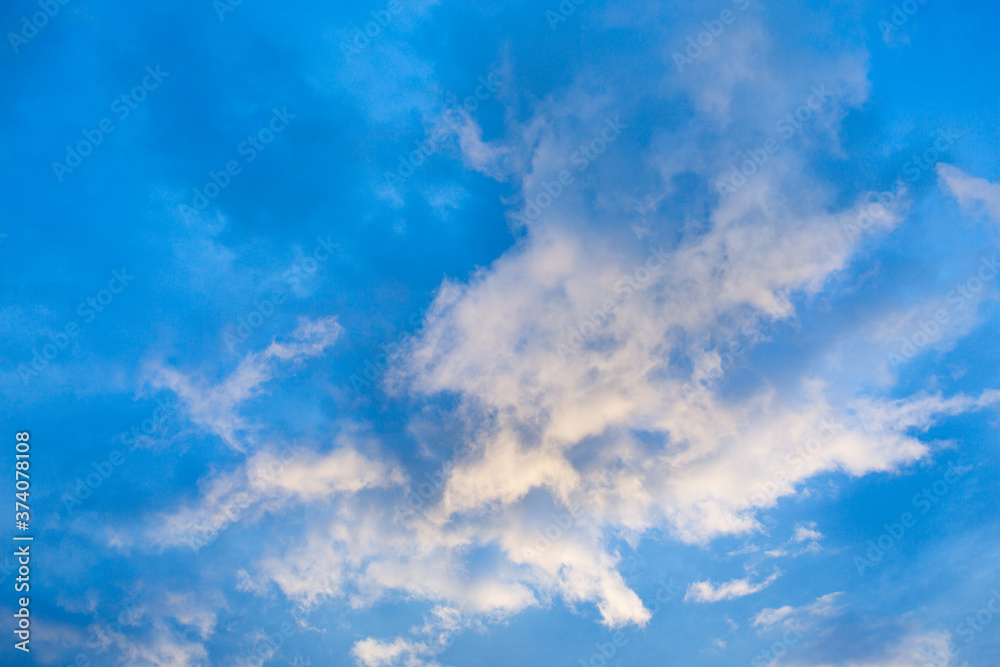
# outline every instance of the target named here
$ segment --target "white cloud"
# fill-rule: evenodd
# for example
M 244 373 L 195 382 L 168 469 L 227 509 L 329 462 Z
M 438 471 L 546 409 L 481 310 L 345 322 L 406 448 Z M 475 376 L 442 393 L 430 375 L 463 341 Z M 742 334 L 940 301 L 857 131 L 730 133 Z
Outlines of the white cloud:
M 662 155 L 624 156 L 610 150 L 527 227 L 525 237 L 502 257 L 473 275 L 457 299 L 439 299 L 431 308 L 419 338 L 386 379 L 391 390 L 417 397 L 458 396 L 467 415 L 497 414 L 499 428 L 455 459 L 439 492 L 426 499 L 425 512 L 403 526 L 384 508 L 337 503 L 337 517 L 313 529 L 305 548 L 263 559 L 262 572 L 292 598 L 315 605 L 326 596 L 348 596 L 354 604 L 367 604 L 391 590 L 452 605 L 466 613 L 508 614 L 559 596 L 571 604 L 594 603 L 606 625 L 645 624 L 650 614 L 619 572 L 614 537 L 634 542 L 649 530 L 664 527 L 676 540 L 703 545 L 715 537 L 759 530 L 754 513 L 796 493 L 815 475 L 838 470 L 853 476 L 900 469 L 925 457 L 931 449 L 912 434 L 931 425 L 936 416 L 977 408 L 980 399 L 927 395 L 891 400 L 863 394 L 864 377 L 854 386 L 829 387 L 823 379 L 803 374 L 789 391 L 762 386 L 733 398 L 722 389 L 731 349 L 740 357 L 764 338 L 757 329 L 765 317 L 792 323 L 796 315 L 787 298 L 819 294 L 850 261 L 855 247 L 844 229 L 855 223 L 866 202 L 840 210 L 835 193 L 803 173 L 799 149 L 789 142 L 766 169 L 717 204 L 698 229 L 674 242 L 648 246 L 650 227 L 681 228 L 678 221 L 654 218 L 655 205 L 637 215 L 635 200 L 606 189 L 594 192 L 590 175 L 624 173 L 641 180 Z M 509 130 L 511 165 L 531 165 L 521 178 L 526 198 L 541 193 L 582 142 L 594 138 L 589 121 L 615 115 L 611 95 L 582 78 L 556 97 L 539 103 L 535 116 Z M 839 117 L 868 94 L 862 57 L 848 56 L 819 68 L 796 70 L 793 79 L 802 86 L 777 92 L 785 75 L 769 78 L 752 107 L 754 126 L 765 133 L 815 85 L 809 78 L 820 72 L 831 97 L 816 123 L 802 131 L 802 141 L 835 135 Z M 712 93 L 702 101 L 717 111 L 700 133 L 669 135 L 670 154 L 715 156 L 681 166 L 712 183 L 756 136 L 730 132 L 733 109 L 722 93 Z M 555 514 L 581 510 L 546 548 L 534 548 L 547 525 L 535 515 L 539 504 Z M 767 582 L 700 583 L 694 596 L 722 599 L 759 590 Z M 486 550 L 491 567 L 455 577 L 467 559 Z M 890 230 L 900 219 L 898 209 L 881 214 L 879 226 Z M 605 482 L 594 482 L 621 460 L 630 463 Z M 637 430 L 652 435 L 655 445 L 634 436 Z M 744 80 L 735 74 L 727 85 L 738 89 Z M 592 193 L 598 208 L 580 206 Z
M 421 657 L 429 653 L 429 649 L 426 645 L 409 641 L 403 638 L 397 638 L 391 642 L 386 642 L 371 638 L 367 638 L 356 643 L 352 649 L 352 654 L 361 666 L 368 667 L 429 667 L 438 663 L 428 662 Z
M 787 605 L 776 609 L 764 608 L 753 619 L 753 625 L 761 636 L 783 633 L 787 639 L 789 631 L 804 642 L 783 657 L 766 662 L 773 667 L 915 667 L 933 664 L 937 667 L 957 667 L 961 662 L 956 660 L 950 633 L 916 631 L 906 627 L 906 617 L 895 622 L 884 619 L 848 620 L 848 605 L 843 592 L 836 592 L 821 596 L 809 604 L 797 607 Z M 839 657 L 832 663 L 828 656 L 834 651 Z M 764 659 L 756 658 L 754 664 L 764 664 Z M 770 653 L 765 652 L 766 659 L 770 660 Z
M 459 610 L 442 606 L 433 608 L 422 627 L 413 627 L 410 635 L 423 638 L 417 641 L 403 637 L 398 637 L 391 641 L 386 641 L 369 638 L 356 642 L 352 649 L 352 654 L 360 664 L 366 667 L 377 667 L 381 665 L 400 665 L 408 667 L 432 667 L 439 664 L 433 658 L 448 648 L 455 635 L 467 630 L 470 625 Z M 477 628 L 481 625 L 472 622 Z
M 843 593 L 837 592 L 825 595 L 808 605 L 800 607 L 785 606 L 776 609 L 764 608 L 753 618 L 753 625 L 764 630 L 768 630 L 789 621 L 793 621 L 798 625 L 804 627 L 811 625 L 814 618 L 829 618 L 839 613 L 844 608 L 836 604 L 842 597 Z
M 956 167 L 941 162 L 937 167 L 939 179 L 951 192 L 957 199 L 963 210 L 971 210 L 978 206 L 996 223 L 1000 225 L 1000 184 L 992 183 L 985 179 L 973 177 Z
M 152 603 L 136 603 L 118 615 L 113 625 L 90 625 L 90 638 L 77 648 L 88 653 L 96 648 L 101 653 L 117 651 L 119 664 L 135 665 L 139 667 L 192 667 L 209 665 L 208 652 L 204 643 L 214 635 L 217 621 L 216 610 L 192 593 L 168 594 Z M 189 636 L 193 631 L 197 638 Z M 212 592 L 211 598 L 218 597 Z
M 498 180 L 505 180 L 511 171 L 510 161 L 508 157 L 509 150 L 502 145 L 483 141 L 481 129 L 476 121 L 470 117 L 465 117 L 458 131 L 458 140 L 463 159 L 466 166 Z
M 347 499 L 337 505 L 336 515 L 288 549 L 264 558 L 257 564 L 260 579 L 275 582 L 284 594 L 305 608 L 312 608 L 326 599 L 347 596 L 353 606 L 368 606 L 390 591 L 403 591 L 418 599 L 452 602 L 463 614 L 502 617 L 538 603 L 531 589 L 521 581 L 523 574 L 510 564 L 495 563 L 491 570 L 473 574 L 466 570 L 465 559 L 481 542 L 472 529 L 443 529 L 419 520 L 405 526 L 394 520 L 392 511 L 380 506 Z
M 202 380 L 193 378 L 172 367 L 161 364 L 154 367 L 151 373 L 151 382 L 155 388 L 168 388 L 181 399 L 192 422 L 220 437 L 233 449 L 244 450 L 240 438 L 252 428 L 238 412 L 242 404 L 261 393 L 263 385 L 275 377 L 277 361 L 296 362 L 321 355 L 339 336 L 341 328 L 334 317 L 329 317 L 317 320 L 302 320 L 287 342 L 273 341 L 263 352 L 250 352 L 232 373 L 219 384 L 211 385 Z
M 750 13 L 701 63 L 707 74 L 665 84 L 661 102 L 673 104 L 677 95 L 706 113 L 672 128 L 653 128 L 648 151 L 629 144 L 626 133 L 534 218 L 513 248 L 470 278 L 457 300 L 438 298 L 412 348 L 387 376 L 388 387 L 414 401 L 456 397 L 464 415 L 498 415 L 498 429 L 454 458 L 441 488 L 425 500 L 425 511 L 407 522 L 394 515 L 402 472 L 356 451 L 309 455 L 287 467 L 287 476 L 257 488 L 251 472 L 274 461 L 263 453 L 239 473 L 212 478 L 196 511 L 175 514 L 167 543 L 184 543 L 183 525 L 216 523 L 221 513 L 240 513 L 266 494 L 293 502 L 328 503 L 290 544 L 266 548 L 253 573 L 308 609 L 336 596 L 364 606 L 394 591 L 473 615 L 498 618 L 560 597 L 571 605 L 595 604 L 605 625 L 644 624 L 651 615 L 619 571 L 619 539 L 632 544 L 655 529 L 685 543 L 705 545 L 714 537 L 758 531 L 757 512 L 797 493 L 817 474 L 839 471 L 853 476 L 900 469 L 927 456 L 931 449 L 914 434 L 931 426 L 936 417 L 981 408 L 993 399 L 921 394 L 896 400 L 870 395 L 865 376 L 834 386 L 811 367 L 757 368 L 762 381 L 736 394 L 725 386 L 729 367 L 766 338 L 758 329 L 764 319 L 794 325 L 797 304 L 823 292 L 852 259 L 856 247 L 846 232 L 868 203 L 844 207 L 842 193 L 810 176 L 805 155 L 836 141 L 840 118 L 865 100 L 868 90 L 863 52 L 832 59 L 816 54 L 791 62 L 765 58 L 752 68 L 744 55 L 766 49 L 775 37 Z M 466 125 L 459 139 L 465 164 L 497 178 L 518 171 L 524 197 L 535 202 L 562 169 L 573 168 L 572 155 L 605 118 L 634 111 L 613 80 L 592 81 L 588 73 L 529 109 L 508 109 L 506 138 L 484 142 L 478 125 Z M 318 355 L 324 345 L 290 354 L 254 354 L 221 386 L 205 388 L 173 370 L 160 377 L 188 403 L 193 419 L 235 445 L 249 428 L 237 409 L 271 377 L 273 361 Z M 713 184 L 821 84 L 831 95 L 816 116 L 737 192 L 706 200 L 706 210 L 696 215 L 662 208 L 677 176 L 686 174 L 714 192 Z M 391 641 L 366 638 L 355 647 L 355 656 L 369 664 L 427 659 L 432 644 L 401 637 Z M 696 582 L 687 598 L 706 602 L 746 596 L 773 583 L 777 573 L 763 581 Z M 878 227 L 889 231 L 900 221 L 902 207 L 879 214 Z M 404 74 L 426 83 L 429 67 L 412 63 Z M 797 543 L 819 537 L 813 527 L 799 527 Z M 430 119 L 436 106 L 422 97 L 417 107 Z M 797 375 L 783 385 L 768 381 L 785 370 Z M 651 195 L 637 197 L 637 184 L 650 185 Z M 553 525 L 555 537 L 541 541 Z
M 247 464 L 247 473 L 250 489 L 264 495 L 294 496 L 304 502 L 328 499 L 342 493 L 352 494 L 368 488 L 377 488 L 402 485 L 405 477 L 399 468 L 365 456 L 346 444 L 326 454 L 307 450 L 290 453 L 286 458 L 272 452 L 263 452 L 252 457 Z
M 214 634 L 217 623 L 217 612 L 194 594 L 190 592 L 182 593 L 171 592 L 166 594 L 163 609 L 182 626 L 195 629 L 202 640 L 207 640 Z
M 204 546 L 219 532 L 240 521 L 251 509 L 261 507 L 270 512 L 282 512 L 290 502 L 329 502 L 339 496 L 352 495 L 368 489 L 377 489 L 402 485 L 406 478 L 398 467 L 363 455 L 355 449 L 351 436 L 337 438 L 338 445 L 325 454 L 304 448 L 286 449 L 279 453 L 266 450 L 256 453 L 235 471 L 214 476 L 203 481 L 204 492 L 196 503 L 163 515 L 152 521 L 146 533 L 151 543 L 158 546 L 187 545 L 196 548 Z
M 281 558 L 268 558 L 262 562 L 259 569 L 269 580 L 275 582 L 285 595 L 307 609 L 313 607 L 322 600 L 340 596 L 346 557 L 343 550 L 325 535 L 317 534 L 304 540 L 300 539 L 295 549 Z
M 794 542 L 799 543 L 810 540 L 815 541 L 821 540 L 823 536 L 816 528 L 816 522 L 807 522 L 805 523 L 796 525 L 794 534 L 792 538 Z
M 892 644 L 882 648 L 878 654 L 865 657 L 842 660 L 833 663 L 822 660 L 804 660 L 792 658 L 777 661 L 774 667 L 921 667 L 927 665 L 938 667 L 957 667 L 963 663 L 956 660 L 949 650 L 952 643 L 949 633 L 912 633 Z
M 818 542 L 824 537 L 816 528 L 816 522 L 805 522 L 796 525 L 792 536 L 784 545 L 764 551 L 764 555 L 772 558 L 789 557 L 797 557 L 807 554 L 813 554 L 821 552 L 822 548 Z M 752 553 L 752 549 L 745 552 Z
M 751 583 L 748 578 L 734 580 L 716 585 L 708 581 L 695 582 L 690 585 L 685 596 L 685 601 L 690 601 L 706 603 L 711 603 L 743 597 L 756 593 L 766 588 L 780 576 L 781 572 L 775 572 L 764 580 L 757 583 Z
M 116 645 L 125 664 L 141 667 L 192 667 L 209 664 L 207 651 L 202 644 L 185 639 L 158 622 L 146 639 L 136 640 L 121 635 L 117 637 Z

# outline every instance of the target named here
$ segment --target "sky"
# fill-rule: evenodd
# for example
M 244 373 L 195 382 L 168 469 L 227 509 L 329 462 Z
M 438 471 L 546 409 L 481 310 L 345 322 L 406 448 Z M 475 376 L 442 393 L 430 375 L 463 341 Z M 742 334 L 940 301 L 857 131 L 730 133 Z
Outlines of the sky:
M 0 490 L 14 507 L 18 461 L 31 479 L 27 527 L 10 517 L 0 560 L 1 663 L 46 665 L 557 666 L 993 667 L 1000 652 L 1000 381 L 1000 263 L 1000 90 L 996 3 L 979 0 L 658 2 L 651 0 L 301 2 L 289 7 L 249 0 L 119 4 L 74 0 L 8 0 L 0 9 L 2 223 L 0 227 L 0 432 L 5 441 Z M 28 591 L 18 585 L 17 537 L 32 536 Z M 14 613 L 30 609 L 30 642 L 18 649 Z M 17 460 L 19 433 L 27 433 L 29 457 Z

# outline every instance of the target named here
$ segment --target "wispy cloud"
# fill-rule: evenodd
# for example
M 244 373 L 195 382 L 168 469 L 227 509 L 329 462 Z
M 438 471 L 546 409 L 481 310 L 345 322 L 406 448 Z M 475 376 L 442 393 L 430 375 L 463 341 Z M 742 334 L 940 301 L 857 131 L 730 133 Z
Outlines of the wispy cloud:
M 844 606 L 836 604 L 843 599 L 843 592 L 836 592 L 822 596 L 812 603 L 801 607 L 785 606 L 776 609 L 764 608 L 753 618 L 753 626 L 766 630 L 784 623 L 790 620 L 795 621 L 802 625 L 807 625 L 811 617 L 828 618 L 841 612 Z
M 971 176 L 953 165 L 942 163 L 937 166 L 939 178 L 942 182 L 958 200 L 962 208 L 968 211 L 975 210 L 978 205 L 995 223 L 1000 224 L 1000 184 L 993 183 L 985 179 Z
M 739 598 L 754 594 L 766 588 L 782 574 L 777 571 L 762 581 L 752 584 L 748 578 L 734 580 L 716 585 L 709 581 L 694 582 L 689 587 L 685 596 L 685 601 L 691 601 L 705 603 L 710 603 Z
M 262 351 L 248 353 L 229 376 L 217 384 L 211 384 L 203 379 L 190 376 L 173 367 L 162 364 L 155 364 L 150 372 L 150 382 L 156 389 L 165 388 L 174 392 L 182 402 L 191 421 L 221 438 L 231 447 L 238 450 L 246 449 L 241 439 L 253 428 L 239 413 L 243 404 L 262 393 L 264 385 L 274 377 L 277 371 L 277 362 L 295 363 L 321 354 L 336 341 L 342 330 L 334 316 L 318 320 L 303 320 L 287 341 L 274 341 Z

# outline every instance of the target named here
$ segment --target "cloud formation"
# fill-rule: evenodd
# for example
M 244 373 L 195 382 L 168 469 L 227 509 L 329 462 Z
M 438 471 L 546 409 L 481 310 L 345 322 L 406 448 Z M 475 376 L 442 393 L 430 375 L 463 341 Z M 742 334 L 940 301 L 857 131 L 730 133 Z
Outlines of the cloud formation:
M 234 371 L 219 384 L 211 385 L 164 364 L 155 365 L 150 372 L 150 383 L 157 389 L 170 389 L 181 399 L 192 422 L 223 439 L 230 447 L 240 450 L 245 448 L 239 439 L 253 429 L 238 412 L 242 404 L 261 393 L 263 385 L 274 377 L 278 362 L 295 363 L 318 356 L 334 343 L 342 329 L 333 316 L 318 320 L 303 320 L 285 342 L 274 341 L 262 351 L 247 354 Z
M 780 576 L 781 572 L 775 572 L 765 579 L 757 583 L 751 583 L 748 578 L 734 580 L 716 585 L 708 581 L 695 582 L 690 585 L 685 596 L 685 601 L 708 603 L 730 600 L 754 594 L 766 588 Z

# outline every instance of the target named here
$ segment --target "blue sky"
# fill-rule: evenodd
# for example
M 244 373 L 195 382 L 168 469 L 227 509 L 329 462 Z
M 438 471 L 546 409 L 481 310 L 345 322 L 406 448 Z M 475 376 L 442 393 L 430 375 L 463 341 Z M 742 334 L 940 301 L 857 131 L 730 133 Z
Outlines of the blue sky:
M 32 434 L 32 653 L 3 648 L 4 665 L 444 665 L 889 667 L 993 665 L 1000 650 L 998 375 L 1000 196 L 1000 105 L 995 2 L 885 2 L 445 2 L 303 3 L 290 7 L 226 0 L 127 6 L 12 0 L 0 8 L 3 166 L 0 385 L 6 438 L 2 492 L 14 495 L 14 433 Z M 16 608 L 12 546 L 0 560 L 5 618 Z

